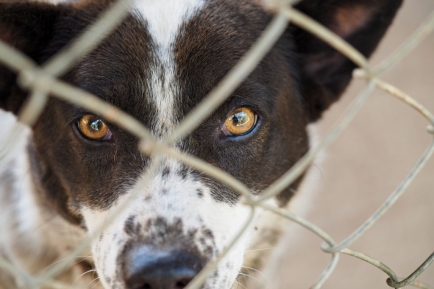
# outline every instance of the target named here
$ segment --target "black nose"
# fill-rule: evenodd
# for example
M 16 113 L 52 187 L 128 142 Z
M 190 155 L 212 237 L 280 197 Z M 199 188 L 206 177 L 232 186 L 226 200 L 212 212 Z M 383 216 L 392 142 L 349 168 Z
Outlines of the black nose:
M 204 266 L 203 260 L 197 256 L 193 254 L 181 251 L 177 251 L 169 250 L 165 251 L 161 250 L 154 250 L 147 246 L 137 246 L 128 251 L 125 257 L 124 278 L 128 289 L 184 289 L 188 284 Z

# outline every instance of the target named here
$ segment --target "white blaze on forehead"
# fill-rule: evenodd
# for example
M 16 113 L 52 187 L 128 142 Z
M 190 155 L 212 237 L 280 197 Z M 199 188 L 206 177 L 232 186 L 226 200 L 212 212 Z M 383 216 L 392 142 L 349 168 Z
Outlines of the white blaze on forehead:
M 146 21 L 148 30 L 155 43 L 162 46 L 165 48 L 169 48 L 179 32 L 180 27 L 185 23 L 196 13 L 201 9 L 205 2 L 205 0 L 138 0 L 135 4 L 135 8 Z
M 145 23 L 153 42 L 153 48 L 154 58 L 151 66 L 150 77 L 148 85 L 150 89 L 149 93 L 152 100 L 156 106 L 157 111 L 156 118 L 156 125 L 153 129 L 156 134 L 161 134 L 171 130 L 175 123 L 174 106 L 175 97 L 180 91 L 175 74 L 176 64 L 174 58 L 174 53 L 175 41 L 180 33 L 181 26 L 186 23 L 203 7 L 205 0 L 137 0 L 135 3 L 135 13 L 137 17 L 145 20 Z

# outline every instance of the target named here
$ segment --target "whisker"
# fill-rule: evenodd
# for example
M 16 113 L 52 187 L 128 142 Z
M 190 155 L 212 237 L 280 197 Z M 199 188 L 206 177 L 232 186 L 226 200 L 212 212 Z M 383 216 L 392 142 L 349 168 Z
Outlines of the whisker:
M 239 277 L 243 277 L 244 281 L 244 284 L 246 285 L 244 285 L 240 282 L 237 281 L 239 284 L 245 288 L 248 288 L 246 287 L 248 282 L 248 278 L 245 276 L 249 276 L 244 274 L 243 274 L 239 272 L 237 278 L 238 279 Z
M 238 289 L 239 286 L 241 286 L 246 289 L 248 288 L 236 280 L 235 281 L 237 285 L 236 289 Z
M 239 271 L 238 276 L 242 276 L 244 279 L 247 285 L 248 279 L 247 278 L 249 275 L 244 274 L 240 272 Z
M 96 272 L 96 270 L 94 269 L 90 269 L 92 270 L 89 270 L 77 276 L 72 283 L 71 286 L 73 286 L 76 281 L 81 277 L 87 274 L 92 272 Z
M 89 287 L 87 286 L 89 286 L 95 281 L 99 279 L 99 277 L 98 277 L 94 279 L 89 282 L 85 288 L 85 289 Z M 96 283 L 94 286 L 97 285 Z
M 41 273 L 45 272 L 47 270 L 51 267 L 58 263 L 63 261 L 64 260 L 69 258 L 67 257 L 60 259 L 55 262 L 54 262 L 45 268 L 43 269 Z M 90 256 L 77 256 L 77 258 L 83 258 L 78 260 L 77 261 L 72 264 L 71 263 L 71 267 L 87 259 L 93 257 L 89 255 Z
M 268 283 L 270 282 L 269 278 L 262 272 L 254 268 L 245 266 L 242 266 L 242 268 L 247 268 L 245 269 L 251 270 L 258 273 L 259 274 L 265 278 Z
M 95 286 L 96 286 L 100 283 L 95 283 L 92 287 L 91 289 L 95 288 Z M 100 277 L 96 278 L 96 279 L 100 279 L 98 278 Z M 96 280 L 91 281 L 93 282 Z
M 268 288 L 269 286 L 269 282 L 267 279 L 267 283 L 257 278 L 247 274 L 241 273 L 239 273 L 239 275 L 243 275 L 245 278 L 248 277 L 256 281 L 265 286 L 265 288 Z

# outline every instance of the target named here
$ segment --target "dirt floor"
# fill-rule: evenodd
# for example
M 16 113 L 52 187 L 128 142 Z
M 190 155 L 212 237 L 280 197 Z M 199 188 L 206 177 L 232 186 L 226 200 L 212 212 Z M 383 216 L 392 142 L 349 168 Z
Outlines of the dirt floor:
M 314 164 L 314 183 L 318 187 L 315 197 L 311 199 L 310 209 L 305 217 L 329 233 L 339 243 L 363 223 L 399 184 L 421 155 L 432 139 L 426 131 L 427 121 L 403 103 L 382 91 L 377 91 L 348 128 L 326 153 L 324 161 Z M 350 247 L 380 260 L 395 271 L 398 276 L 405 277 L 415 270 L 434 250 L 434 158 L 428 164 L 408 190 L 388 213 L 358 241 Z M 306 230 L 295 228 L 287 239 L 287 247 L 275 277 L 269 276 L 266 288 L 309 288 L 316 280 L 331 258 L 320 250 L 321 240 Z M 430 35 L 423 43 L 392 70 L 384 75 L 384 79 L 400 88 L 434 112 L 434 35 Z M 372 59 L 371 64 L 377 64 L 399 46 L 434 9 L 434 0 L 407 0 L 382 44 Z M 355 258 L 342 255 L 335 271 L 325 285 L 323 289 L 360 288 L 390 288 L 386 283 L 387 275 L 371 265 Z M 363 81 L 357 80 L 347 92 L 340 103 L 334 106 L 319 123 L 320 133 L 324 135 L 358 93 L 363 86 Z M 417 279 L 434 285 L 434 264 Z

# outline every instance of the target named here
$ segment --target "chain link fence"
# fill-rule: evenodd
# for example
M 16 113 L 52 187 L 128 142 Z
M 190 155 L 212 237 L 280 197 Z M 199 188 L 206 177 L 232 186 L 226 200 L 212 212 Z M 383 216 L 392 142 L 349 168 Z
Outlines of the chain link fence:
M 427 120 L 427 132 L 434 135 L 434 115 L 421 104 L 395 86 L 382 80 L 382 75 L 394 67 L 425 38 L 431 33 L 434 27 L 434 11 L 428 18 L 404 43 L 377 66 L 372 68 L 364 56 L 335 34 L 293 7 L 298 1 L 278 0 L 265 1 L 266 9 L 276 12 L 274 18 L 253 47 L 246 53 L 242 59 L 193 111 L 181 122 L 174 132 L 161 142 L 156 142 L 151 135 L 150 131 L 134 118 L 94 96 L 57 79 L 90 51 L 127 16 L 132 0 L 119 0 L 103 16 L 75 41 L 41 66 L 37 66 L 31 59 L 0 41 L 0 62 L 19 74 L 18 82 L 21 87 L 29 91 L 29 97 L 19 113 L 18 120 L 32 127 L 45 107 L 49 95 L 78 105 L 99 115 L 141 139 L 139 149 L 145 155 L 156 155 L 145 174 L 140 179 L 128 199 L 108 219 L 101 227 L 88 237 L 64 259 L 51 266 L 40 276 L 31 276 L 4 260 L 0 260 L 1 269 L 21 281 L 21 288 L 69 288 L 69 285 L 55 280 L 57 276 L 70 267 L 76 259 L 88 248 L 94 237 L 100 234 L 117 216 L 125 208 L 139 196 L 140 190 L 153 174 L 164 156 L 173 158 L 226 184 L 243 196 L 242 201 L 251 208 L 250 219 L 241 227 L 237 236 L 217 258 L 206 265 L 187 287 L 187 289 L 199 288 L 235 243 L 245 232 L 252 221 L 256 208 L 263 208 L 302 226 L 325 241 L 320 248 L 332 258 L 312 288 L 320 288 L 333 272 L 341 254 L 349 255 L 369 263 L 388 275 L 387 284 L 394 289 L 409 286 L 421 288 L 434 288 L 415 279 L 434 261 L 434 252 L 411 274 L 405 278 L 398 277 L 393 270 L 380 261 L 365 254 L 348 248 L 355 242 L 383 216 L 405 191 L 425 165 L 434 152 L 434 142 L 428 146 L 423 155 L 396 189 L 375 212 L 357 229 L 343 241 L 337 242 L 325 231 L 301 217 L 265 203 L 266 200 L 278 194 L 306 171 L 317 155 L 329 147 L 346 128 L 375 89 L 381 89 L 404 102 Z M 304 29 L 320 38 L 350 59 L 360 67 L 354 71 L 354 77 L 366 80 L 366 86 L 349 107 L 343 117 L 331 130 L 318 145 L 314 147 L 287 172 L 258 196 L 254 196 L 245 185 L 226 173 L 195 157 L 173 149 L 172 145 L 190 133 L 212 113 L 214 109 L 224 102 L 242 81 L 250 74 L 279 38 L 285 30 L 289 22 Z M 20 132 L 18 128 L 0 140 L 0 161 L 10 154 Z

